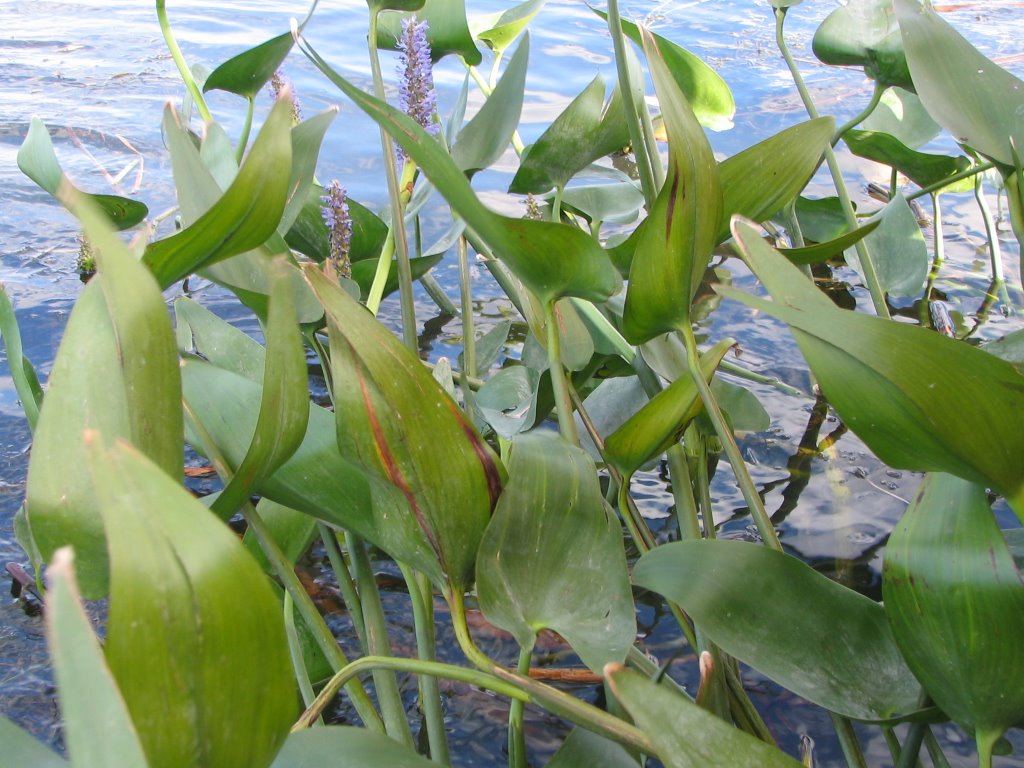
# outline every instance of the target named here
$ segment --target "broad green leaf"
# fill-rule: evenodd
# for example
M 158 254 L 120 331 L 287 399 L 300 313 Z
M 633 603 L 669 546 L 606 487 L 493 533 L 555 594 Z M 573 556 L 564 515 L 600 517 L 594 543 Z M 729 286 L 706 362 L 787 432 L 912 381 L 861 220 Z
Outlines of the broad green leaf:
M 562 198 L 562 208 L 579 213 L 592 222 L 630 223 L 636 220 L 644 202 L 642 193 L 632 181 L 607 184 L 575 186 L 566 189 Z
M 597 302 L 605 301 L 616 290 L 616 274 L 607 255 L 591 237 L 577 228 L 559 223 L 504 217 L 488 209 L 475 194 L 461 170 L 454 164 L 443 147 L 412 120 L 389 105 L 366 94 L 335 72 L 302 37 L 300 44 L 303 51 L 324 74 L 364 111 L 382 125 L 408 153 L 435 186 L 443 191 L 452 208 L 543 303 L 564 296 L 575 296 Z M 559 258 L 553 260 L 550 254 L 559 254 Z
M 570 733 L 552 759 L 547 763 L 545 768 L 593 768 L 597 766 L 604 768 L 637 768 L 639 764 L 622 745 L 578 726 Z
M 720 648 L 795 693 L 827 709 L 857 720 L 880 721 L 914 713 L 920 688 L 902 658 L 881 605 L 826 578 L 796 558 L 761 545 L 727 540 L 693 540 L 662 545 L 641 557 L 634 569 L 633 583 L 660 593 L 678 604 Z
M 309 412 L 309 387 L 304 346 L 299 331 L 284 262 L 278 262 L 275 266 L 266 328 L 267 346 L 265 356 L 262 397 L 258 418 L 249 449 L 230 480 L 210 509 L 225 520 L 235 513 L 257 487 L 290 457 L 301 443 L 306 430 Z
M 107 527 L 111 566 L 111 596 L 106 645 L 107 659 L 126 701 L 152 767 L 192 765 L 268 766 L 287 734 L 296 710 L 295 685 L 277 600 L 260 569 L 234 534 L 185 490 L 135 450 L 121 442 L 111 451 L 93 450 L 89 464 Z
M 203 93 L 213 90 L 224 90 L 253 100 L 259 92 L 271 79 L 291 50 L 294 40 L 293 35 L 289 32 L 276 37 L 233 57 L 217 67 L 207 77 L 203 85 Z
M 186 297 L 178 297 L 174 303 L 176 326 L 175 332 L 179 351 L 183 354 L 194 354 L 215 365 L 245 377 L 258 384 L 262 383 L 264 374 L 265 348 L 255 340 L 242 331 L 193 300 Z
M 330 250 L 329 235 L 322 215 L 324 187 L 314 183 L 310 188 L 305 202 L 285 237 L 288 245 L 319 262 L 326 258 Z M 384 222 L 367 208 L 350 197 L 347 201 L 352 225 L 352 236 L 350 246 L 350 258 L 353 263 L 366 259 L 379 257 L 387 236 L 388 228 Z
M 19 325 L 13 306 L 4 286 L 0 283 L 0 335 L 4 344 L 9 371 L 31 431 L 35 430 L 43 394 L 33 367 L 30 362 L 23 354 L 23 348 Z
M 898 193 L 874 218 L 880 225 L 873 231 L 868 233 L 865 238 L 871 253 L 879 283 L 887 294 L 903 297 L 916 296 L 923 286 L 929 269 L 929 257 L 924 237 L 916 217 L 902 194 Z M 848 251 L 846 257 L 848 262 L 859 274 L 863 275 L 858 256 L 855 251 Z
M 63 183 L 73 188 L 73 186 L 63 171 L 57 159 L 49 132 L 39 117 L 33 117 L 25 140 L 17 155 L 18 166 L 25 175 L 56 198 Z M 149 212 L 147 206 L 141 202 L 120 196 L 101 194 L 92 194 L 81 192 L 80 194 L 88 196 L 109 218 L 112 223 L 120 230 L 128 229 L 143 221 Z
M 412 12 L 423 8 L 425 0 L 367 0 L 367 3 L 372 13 L 384 10 L 407 11 Z
M 32 766 L 32 768 L 68 768 L 69 762 L 64 759 L 38 741 L 28 732 L 19 727 L 6 717 L 0 715 L 0 742 L 4 747 L 4 754 L 11 764 L 17 766 Z
M 772 303 L 732 289 L 722 288 L 718 291 L 787 322 L 825 395 L 843 420 L 883 462 L 893 467 L 922 471 L 942 471 L 990 486 L 1006 496 L 1019 515 L 1024 517 L 1024 474 L 1020 470 L 1020 458 L 1024 453 L 1024 433 L 1009 415 L 1024 408 L 1024 377 L 1009 363 L 983 351 L 925 329 L 839 309 L 780 255 L 761 240 L 758 230 L 750 224 L 737 220 L 733 230 L 745 260 L 773 297 Z
M 732 429 L 738 432 L 761 432 L 766 430 L 770 427 L 771 419 L 761 402 L 753 392 L 748 389 L 726 381 L 719 377 L 715 377 L 710 384 L 711 391 L 720 407 L 724 411 Z
M 291 104 L 286 100 L 279 100 L 272 109 L 237 176 L 223 196 L 191 225 L 180 232 L 150 245 L 146 250 L 144 261 L 153 271 L 161 287 L 167 287 L 196 270 L 258 247 L 274 234 L 285 208 L 289 192 L 288 184 L 292 168 L 292 152 L 289 129 L 291 125 Z
M 282 749 L 272 764 L 272 768 L 323 768 L 327 766 L 346 768 L 433 768 L 437 765 L 388 737 L 361 728 L 342 726 L 329 726 L 302 730 L 290 734 Z
M 865 130 L 885 133 L 892 136 L 905 145 L 915 149 L 929 142 L 941 132 L 941 127 L 931 117 L 925 109 L 916 93 L 897 87 L 890 87 L 882 94 L 879 104 L 861 124 Z
M 128 707 L 108 666 L 92 625 L 85 613 L 75 580 L 72 548 L 63 548 L 56 551 L 47 572 L 48 588 L 46 604 L 47 636 L 57 684 L 67 748 L 75 768 L 107 768 L 113 764 L 127 768 L 147 768 L 150 764 L 146 759 Z M 5 742 L 5 760 L 11 757 Z M 39 765 L 34 761 L 25 765 Z
M 782 248 L 778 249 L 791 263 L 802 265 L 818 264 L 839 256 L 881 225 L 881 219 L 876 218 L 863 224 L 855 230 L 847 232 L 834 239 L 799 248 Z
M 339 110 L 334 107 L 299 123 L 291 128 L 292 160 L 291 173 L 288 184 L 288 199 L 282 216 L 278 224 L 277 231 L 282 237 L 288 233 L 308 201 L 311 190 L 320 190 L 319 185 L 315 184 L 314 177 L 322 143 L 327 131 Z M 315 193 L 322 196 L 322 190 Z M 350 215 L 353 207 L 350 203 Z
M 636 724 L 653 743 L 661 760 L 667 768 L 705 768 L 712 765 L 729 766 L 733 768 L 799 768 L 800 764 L 779 750 L 728 724 L 683 696 L 655 683 L 637 672 L 618 665 L 605 670 L 606 677 L 613 693 Z
M 470 24 L 476 38 L 484 41 L 487 46 L 496 52 L 503 53 L 526 28 L 544 5 L 547 0 L 526 0 L 505 11 L 474 18 Z
M 723 202 L 717 164 L 703 130 L 669 73 L 652 40 L 645 37 L 645 49 L 669 138 L 668 170 L 664 184 L 653 205 L 638 243 L 630 268 L 623 320 L 623 334 L 631 343 L 639 343 L 689 323 L 690 306 L 716 242 Z
M 313 267 L 304 273 L 324 306 L 328 320 L 338 444 L 343 455 L 400 489 L 423 536 L 428 540 L 445 579 L 438 587 L 459 592 L 471 586 L 477 547 L 501 490 L 502 480 L 496 457 L 452 399 L 443 391 L 418 358 L 364 308 Z
M 1024 656 L 1019 639 L 1024 631 L 1024 582 L 990 509 L 985 487 L 943 473 L 929 474 L 887 542 L 883 575 L 884 605 L 898 643 L 911 669 L 936 703 L 946 714 L 980 738 L 995 738 L 1024 719 Z
M 418 4 L 386 0 L 385 7 L 392 8 L 401 5 L 400 11 L 416 11 L 415 18 L 428 23 L 427 36 L 433 61 L 437 62 L 446 55 L 455 54 L 468 64 L 474 66 L 480 64 L 482 57 L 474 42 L 467 21 L 464 0 L 427 0 Z M 401 21 L 410 14 L 389 11 L 380 15 L 377 42 L 379 48 L 397 49 L 397 41 L 401 33 Z
M 509 479 L 480 545 L 477 561 L 477 589 L 480 606 L 489 621 L 513 634 L 522 648 L 532 648 L 539 630 L 549 628 L 563 636 L 592 671 L 600 671 L 606 663 L 623 661 L 637 631 L 620 524 L 603 499 L 593 460 L 585 452 L 556 436 L 537 432 L 515 438 L 509 461 Z
M 605 440 L 605 458 L 625 476 L 629 476 L 650 459 L 659 455 L 679 440 L 686 427 L 704 408 L 692 376 L 687 373 L 677 379 L 656 395 L 634 415 Z M 734 339 L 724 339 L 701 356 L 701 372 L 705 379 L 710 381 L 721 360 L 735 343 Z
M 506 319 L 498 322 L 482 336 L 474 342 L 476 361 L 476 370 L 468 370 L 465 366 L 465 352 L 460 352 L 458 359 L 459 367 L 471 375 L 482 378 L 486 376 L 505 347 L 512 324 L 511 320 Z
M 853 0 L 830 13 L 815 32 L 812 43 L 813 52 L 825 64 L 862 67 L 866 75 L 882 86 L 913 87 L 899 27 L 896 20 L 891 0 Z
M 958 140 L 1003 165 L 1014 166 L 1010 143 L 1019 148 L 1024 146 L 1024 82 L 983 55 L 932 9 L 913 0 L 896 0 L 894 4 L 915 90 L 931 116 Z
M 983 344 L 982 349 L 1013 364 L 1024 373 L 1024 329 L 1018 329 L 996 340 Z
M 654 41 L 671 77 L 683 94 L 700 123 L 711 130 L 722 131 L 733 127 L 732 119 L 735 113 L 735 103 L 728 85 L 716 71 L 697 56 L 667 39 L 645 29 Z M 621 21 L 623 33 L 639 46 L 644 46 L 640 27 L 626 20 Z M 595 13 L 607 20 L 607 14 L 595 9 Z
M 508 189 L 511 194 L 544 193 L 556 187 L 564 187 L 572 177 L 595 161 L 629 144 L 629 137 L 625 122 L 621 96 L 617 86 L 606 106 L 604 101 L 605 87 L 603 78 L 598 74 L 523 154 L 519 168 Z
M 351 278 L 359 287 L 361 298 L 365 300 L 369 294 L 377 269 L 377 262 L 371 258 L 351 263 Z M 421 278 L 442 260 L 443 254 L 439 253 L 434 255 L 419 257 L 410 259 L 410 268 L 413 281 Z M 387 297 L 399 289 L 397 265 L 393 262 L 384 286 L 382 295 Z
M 77 214 L 97 253 L 99 271 L 76 303 L 60 346 L 38 421 L 28 474 L 27 507 L 32 533 L 45 559 L 59 546 L 72 543 L 77 553 L 79 582 L 86 597 L 98 598 L 107 592 L 107 560 L 102 523 L 92 484 L 86 472 L 84 430 L 95 429 L 106 444 L 120 437 L 131 441 L 171 476 L 180 476 L 182 464 L 182 425 L 180 381 L 174 337 L 160 290 L 146 269 L 131 255 L 87 197 L 69 187 L 61 189 L 64 202 Z
M 505 440 L 510 440 L 519 433 L 532 427 L 535 423 L 537 392 L 540 381 L 540 374 L 527 366 L 517 365 L 500 370 L 489 378 L 477 393 L 474 401 L 482 416 L 496 433 Z
M 478 112 L 459 132 L 451 151 L 452 158 L 457 166 L 470 175 L 493 164 L 505 152 L 518 125 L 522 108 L 529 51 L 529 35 L 523 38 L 501 78 Z
M 918 152 L 909 148 L 894 137 L 884 133 L 862 130 L 849 130 L 843 135 L 843 139 L 854 155 L 891 166 L 919 186 L 924 187 L 940 182 L 947 177 L 967 169 L 971 164 L 969 159 L 962 155 L 955 157 Z
M 814 243 L 823 243 L 835 240 L 849 234 L 850 230 L 842 205 L 837 197 L 833 196 L 825 198 L 813 199 L 802 197 L 796 199 L 796 212 L 798 221 L 805 240 Z

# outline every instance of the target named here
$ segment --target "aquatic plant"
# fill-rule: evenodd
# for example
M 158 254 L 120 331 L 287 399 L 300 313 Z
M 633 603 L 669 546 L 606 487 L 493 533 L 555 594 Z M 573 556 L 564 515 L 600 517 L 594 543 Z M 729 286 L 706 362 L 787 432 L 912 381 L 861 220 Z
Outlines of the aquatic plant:
M 704 131 L 730 126 L 734 105 L 727 86 L 707 65 L 669 40 L 621 18 L 614 0 L 604 16 L 619 67 L 611 95 L 597 77 L 531 146 L 517 136 L 530 46 L 526 29 L 544 2 L 531 0 L 471 25 L 457 0 L 370 2 L 369 39 L 375 96 L 359 89 L 303 35 L 316 16 L 220 65 L 200 83 L 174 41 L 163 1 L 157 16 L 188 93 L 205 123 L 199 142 L 182 110 L 168 106 L 163 127 L 178 194 L 181 231 L 133 247 L 116 235 L 149 215 L 137 201 L 80 192 L 59 167 L 44 124 L 34 120 L 19 154 L 19 166 L 79 219 L 99 266 L 73 310 L 45 394 L 23 354 L 12 305 L 0 291 L 0 329 L 34 440 L 19 537 L 38 574 L 45 568 L 47 625 L 72 765 L 305 765 L 344 756 L 349 766 L 422 766 L 395 672 L 416 673 L 430 759 L 451 763 L 438 678 L 464 681 L 509 699 L 509 766 L 528 764 L 522 706 L 532 703 L 576 725 L 552 764 L 638 765 L 642 755 L 672 766 L 800 764 L 779 750 L 741 683 L 741 663 L 830 712 L 849 765 L 865 765 L 851 722 L 878 724 L 899 766 L 913 766 L 923 743 L 942 762 L 931 724 L 952 719 L 976 738 L 979 765 L 989 766 L 1005 731 L 1024 722 L 1023 589 L 1017 558 L 1021 537 L 999 529 L 993 496 L 1024 520 L 1023 374 L 1017 364 L 1021 335 L 1002 340 L 1009 360 L 923 327 L 890 320 L 889 296 L 931 298 L 942 249 L 937 219 L 933 266 L 907 202 L 994 169 L 1003 181 L 1017 241 L 1024 239 L 1024 179 L 1019 154 L 1024 87 L 915 0 L 854 0 L 824 21 L 813 46 L 825 63 L 861 67 L 878 84 L 865 112 L 840 127 L 818 114 L 784 41 L 789 3 L 773 3 L 778 41 L 811 119 L 718 162 Z M 886 550 L 880 604 L 787 555 L 736 440 L 750 392 L 716 375 L 783 386 L 727 360 L 734 339 L 698 339 L 703 292 L 750 306 L 789 325 L 826 404 L 888 466 L 927 473 Z M 319 149 L 336 111 L 295 122 L 294 97 L 285 86 L 251 140 L 256 97 L 296 48 L 380 127 L 390 202 L 389 222 L 316 178 Z M 447 249 L 458 252 L 464 347 L 460 371 L 427 368 L 418 355 L 412 281 L 421 279 L 444 312 L 456 307 L 429 275 L 438 258 L 411 254 L 406 229 L 425 194 L 441 194 L 453 214 Z M 699 687 L 692 695 L 637 647 L 634 587 L 659 594 L 699 659 Z M 475 251 L 524 320 L 528 335 L 517 364 L 491 370 L 509 326 L 475 336 L 469 250 Z M 335 572 L 362 655 L 349 660 L 295 572 L 295 561 L 318 539 Z M 857 130 L 896 87 L 909 87 L 966 153 L 940 156 L 910 146 L 912 114 L 891 130 Z M 538 635 L 558 632 L 616 705 L 601 708 L 530 675 Z M 372 544 L 395 560 L 404 578 L 416 624 L 416 658 L 394 654 L 368 549 Z M 471 120 L 458 115 L 441 131 L 432 94 L 429 47 L 435 59 L 456 54 L 486 100 Z M 173 325 L 162 292 L 194 273 L 220 284 L 260 319 L 261 344 L 186 297 L 175 298 Z M 833 147 L 838 142 L 894 169 L 885 205 L 866 221 L 854 211 Z M 630 492 L 635 472 L 663 456 L 671 476 L 679 541 L 659 543 Z M 728 463 L 761 542 L 719 541 L 709 480 L 720 453 Z M 509 190 L 527 196 L 527 217 L 502 216 L 483 204 L 471 181 L 512 146 L 521 159 Z M 811 268 L 844 257 L 870 291 L 874 315 L 838 307 L 812 280 Z M 496 662 L 477 645 L 467 617 L 467 598 L 521 647 L 514 669 Z M 769 298 L 707 281 L 713 255 L 729 241 Z M 186 442 L 215 469 L 223 489 L 199 502 L 182 488 L 181 460 Z M 245 98 L 244 127 L 233 147 L 203 98 L 213 88 Z M 33 766 L 66 763 L 1 718 L 6 752 Z M 434 594 L 440 595 L 468 665 L 437 662 Z M 406 55 L 400 107 L 387 103 L 377 49 L 390 45 Z M 581 183 L 581 172 L 628 147 L 637 178 L 609 170 L 601 187 Z M 634 46 L 639 46 L 655 89 L 668 148 L 659 149 Z M 364 727 L 318 726 L 325 708 L 343 691 Z M 81 596 L 111 598 L 102 649 L 81 609 Z M 401 297 L 402 340 L 374 317 L 384 296 L 397 288 Z M 800 197 L 824 161 L 837 191 L 835 201 Z M 307 355 L 316 356 L 331 407 L 310 402 Z M 612 243 L 603 225 L 628 216 L 640 222 Z M 992 295 L 1010 293 L 994 255 Z M 845 224 L 822 238 L 821 209 Z M 245 523 L 242 542 L 223 524 L 232 517 Z M 491 76 L 480 74 L 481 44 L 490 51 Z M 406 158 L 399 175 L 392 141 Z

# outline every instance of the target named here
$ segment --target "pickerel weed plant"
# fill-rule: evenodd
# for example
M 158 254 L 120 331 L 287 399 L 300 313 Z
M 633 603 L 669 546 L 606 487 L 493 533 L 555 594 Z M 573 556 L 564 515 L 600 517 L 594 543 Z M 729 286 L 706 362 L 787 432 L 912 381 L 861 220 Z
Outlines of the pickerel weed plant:
M 671 767 L 799 765 L 779 749 L 741 684 L 741 663 L 830 712 L 849 765 L 865 765 L 852 722 L 878 725 L 898 766 L 915 766 L 922 744 L 943 765 L 932 725 L 952 719 L 976 739 L 979 765 L 989 766 L 1005 732 L 1024 723 L 1024 587 L 1017 562 L 1022 539 L 996 525 L 995 498 L 1024 520 L 1024 389 L 1020 331 L 985 349 L 889 317 L 889 297 L 918 297 L 927 309 L 943 264 L 939 194 L 999 178 L 1018 242 L 1024 239 L 1024 83 L 986 58 L 918 0 L 852 0 L 828 16 L 813 39 L 824 63 L 860 67 L 876 85 L 869 106 L 842 127 L 819 115 L 785 43 L 784 22 L 794 3 L 773 2 L 778 41 L 810 118 L 719 162 L 704 131 L 728 128 L 735 108 L 728 87 L 706 64 L 671 41 L 621 18 L 615 0 L 594 21 L 607 24 L 618 72 L 611 94 L 598 76 L 531 145 L 518 136 L 530 44 L 527 28 L 544 0 L 528 0 L 494 16 L 468 19 L 461 0 L 369 0 L 368 40 L 374 95 L 363 92 L 303 35 L 317 14 L 197 78 L 172 36 L 163 0 L 156 14 L 199 121 L 168 105 L 162 125 L 178 195 L 179 231 L 124 241 L 114 230 L 144 226 L 149 212 L 139 201 L 79 191 L 60 168 L 43 122 L 34 119 L 18 157 L 20 168 L 79 219 L 99 269 L 77 300 L 44 393 L 24 355 L 9 298 L 0 293 L 0 321 L 10 370 L 35 438 L 18 536 L 46 584 L 46 620 L 72 766 L 411 766 L 451 763 L 439 679 L 462 681 L 509 699 L 508 765 L 528 765 L 523 706 L 532 703 L 577 726 L 549 765 L 636 766 L 650 756 Z M 727 242 L 766 289 L 767 299 L 715 282 L 709 290 L 787 323 L 828 406 L 888 466 L 927 473 L 886 548 L 880 604 L 786 555 L 736 441 L 738 381 L 765 379 L 728 358 L 733 338 L 697 339 L 712 254 Z M 320 186 L 318 152 L 337 110 L 299 119 L 293 94 L 275 73 L 296 50 L 380 127 L 390 210 L 378 215 L 345 194 L 342 180 Z M 700 688 L 688 692 L 637 647 L 635 588 L 660 594 L 700 661 Z M 509 325 L 476 335 L 469 264 L 475 252 L 529 328 L 519 361 L 494 371 Z M 317 539 L 333 566 L 361 655 L 348 658 L 295 573 L 295 562 Z M 541 631 L 556 631 L 606 687 L 606 709 L 529 676 Z M 465 330 L 460 370 L 427 367 L 417 354 L 414 280 Z M 400 656 L 391 645 L 368 547 L 392 557 L 404 576 L 415 622 L 416 656 Z M 635 472 L 663 455 L 671 477 L 680 541 L 658 544 L 630 491 Z M 226 288 L 260 320 L 261 344 L 186 297 L 175 298 L 172 323 L 163 293 L 194 273 Z M 718 540 L 709 475 L 718 452 L 725 456 L 762 541 Z M 854 154 L 890 166 L 893 182 L 876 212 L 855 211 L 834 149 L 841 141 Z M 437 117 L 430 66 L 452 55 L 484 97 L 474 116 Z M 511 149 L 520 159 L 509 192 L 526 197 L 532 215 L 509 218 L 483 204 L 472 180 Z M 812 266 L 844 257 L 871 293 L 872 313 L 839 308 L 812 280 Z M 513 669 L 478 648 L 467 618 L 467 597 L 522 649 Z M 67 764 L 6 720 L 0 720 L 5 755 L 20 765 Z M 220 492 L 198 500 L 182 487 L 185 444 L 204 456 L 223 481 Z M 451 207 L 451 226 L 436 249 L 409 235 L 429 194 Z M 233 144 L 204 101 L 213 88 L 245 99 L 244 129 Z M 435 596 L 440 595 L 467 664 L 437 661 Z M 458 308 L 430 274 L 442 254 L 454 249 L 461 269 Z M 415 673 L 426 741 L 415 740 L 396 674 Z M 378 50 L 402 51 L 401 108 L 388 103 Z M 324 709 L 340 694 L 349 700 L 363 727 L 322 726 Z M 110 597 L 102 647 L 82 612 L 82 598 Z M 934 263 L 908 203 L 933 197 Z M 384 295 L 400 291 L 402 339 L 375 318 Z M 259 92 L 273 80 L 278 95 L 254 139 L 249 138 Z M 309 400 L 309 356 L 328 382 L 329 408 Z M 835 198 L 802 196 L 823 162 L 833 178 Z M 920 152 L 919 146 L 945 128 L 963 153 Z M 1010 294 L 993 236 L 992 295 Z M 611 169 L 603 159 L 628 147 L 636 176 Z M 653 83 L 666 150 L 643 91 L 646 74 Z M 586 181 L 593 164 L 602 167 L 602 184 Z M 243 541 L 224 524 L 242 518 Z M 844 222 L 825 237 L 823 220 Z

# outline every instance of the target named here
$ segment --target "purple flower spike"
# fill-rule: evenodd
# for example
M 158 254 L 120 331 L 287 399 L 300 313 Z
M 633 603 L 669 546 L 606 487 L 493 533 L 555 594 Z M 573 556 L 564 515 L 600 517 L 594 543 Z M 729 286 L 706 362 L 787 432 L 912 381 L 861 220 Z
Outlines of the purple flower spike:
M 321 200 L 324 205 L 321 209 L 323 219 L 328 229 L 330 242 L 329 265 L 339 277 L 351 278 L 350 252 L 352 232 L 352 223 L 345 190 L 336 179 L 327 187 Z
M 430 48 L 426 35 L 428 26 L 425 21 L 418 21 L 414 18 L 403 20 L 403 31 L 398 43 L 400 54 L 400 62 L 398 72 L 400 80 L 399 93 L 399 104 L 401 109 L 432 135 L 437 135 L 440 125 L 433 119 L 436 108 L 436 97 L 433 80 Z

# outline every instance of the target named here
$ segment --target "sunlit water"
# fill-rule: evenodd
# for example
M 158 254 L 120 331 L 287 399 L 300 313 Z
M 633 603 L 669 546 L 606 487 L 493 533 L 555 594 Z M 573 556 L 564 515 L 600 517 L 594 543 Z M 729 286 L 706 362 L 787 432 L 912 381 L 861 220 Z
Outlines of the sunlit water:
M 18 310 L 27 356 L 46 380 L 67 316 L 82 285 L 75 270 L 76 228 L 70 216 L 17 170 L 15 157 L 33 114 L 50 126 L 61 162 L 74 180 L 89 191 L 110 192 L 112 185 L 145 201 L 156 215 L 174 205 L 169 166 L 158 127 L 165 102 L 180 99 L 183 89 L 163 44 L 151 4 L 126 0 L 103 2 L 0 2 L 5 37 L 0 42 L 0 180 L 5 210 L 0 222 L 0 276 Z M 796 466 L 791 460 L 812 419 L 813 399 L 796 400 L 764 385 L 753 388 L 773 419 L 768 432 L 744 436 L 742 447 L 788 550 L 849 585 L 877 597 L 881 557 L 886 537 L 917 486 L 918 476 L 886 468 L 849 434 L 840 436 L 833 448 Z M 776 49 L 768 4 L 727 0 L 637 0 L 624 7 L 624 16 L 642 21 L 703 57 L 728 81 L 737 101 L 735 128 L 709 137 L 722 158 L 806 117 Z M 531 58 L 521 132 L 528 144 L 596 74 L 615 80 L 609 40 L 600 20 L 578 0 L 550 0 L 531 30 Z M 300 55 L 293 53 L 284 66 L 307 116 L 338 103 L 341 109 L 322 151 L 319 177 L 341 179 L 353 197 L 378 210 L 386 203 L 378 130 L 324 81 Z M 0 711 L 51 743 L 59 744 L 60 733 L 41 620 L 7 600 L 0 609 Z M 305 4 L 274 0 L 209 4 L 186 0 L 170 3 L 171 22 L 188 59 L 212 68 L 229 56 L 286 30 L 291 17 L 304 15 Z M 979 316 L 989 275 L 981 219 L 971 197 L 947 197 L 945 216 L 949 264 L 939 282 L 959 331 L 979 340 L 997 338 L 1022 325 L 1002 304 Z M 734 305 L 725 305 L 705 325 L 709 338 L 739 337 L 744 365 L 807 390 L 808 378 L 799 353 L 782 325 Z M 0 356 L 0 562 L 26 562 L 13 538 L 11 521 L 22 499 L 30 438 L 4 358 Z M 818 66 L 808 47 L 813 28 L 836 4 L 809 0 L 790 12 L 789 40 L 820 109 L 842 121 L 859 111 L 871 91 L 863 75 Z M 460 765 L 502 765 L 504 704 L 477 691 L 452 685 L 447 700 Z M 325 0 L 307 34 L 315 47 L 339 70 L 363 85 L 370 80 L 365 48 L 365 4 Z M 751 673 L 747 679 L 783 747 L 794 752 L 803 733 L 815 740 L 820 765 L 841 765 L 828 718 Z M 1019 2 L 968 5 L 946 16 L 995 59 L 1019 74 L 1024 67 L 1016 34 L 1024 18 Z M 722 536 L 755 538 L 754 527 L 724 461 L 712 486 Z M 656 606 L 641 606 L 640 620 L 648 649 L 663 659 L 684 652 L 673 667 L 684 678 L 693 672 L 692 660 Z M 666 477 L 654 470 L 635 481 L 636 500 L 665 540 L 674 536 Z M 458 320 L 438 321 L 430 300 L 421 295 L 422 348 L 432 358 L 458 355 L 461 333 Z M 517 165 L 511 153 L 474 181 L 490 204 L 514 212 L 522 203 L 503 194 Z M 555 749 L 566 728 L 541 712 L 527 718 L 531 742 L 539 758 Z M 442 115 L 454 104 L 466 71 L 447 60 L 435 71 Z M 483 317 L 495 321 L 509 309 L 483 271 L 473 284 Z M 232 135 L 241 127 L 242 105 L 231 95 L 211 94 L 210 106 Z M 404 594 L 385 595 L 400 646 L 413 643 Z M 971 742 L 951 726 L 942 734 L 953 765 L 970 765 Z M 208 290 L 203 300 L 252 331 L 255 325 L 218 290 Z M 876 731 L 864 731 L 869 764 L 886 764 L 889 754 Z M 734 258 L 720 264 L 740 288 L 756 290 L 755 282 Z M 1001 233 L 1011 285 L 1018 274 L 1016 246 L 1008 229 Z M 843 163 L 866 181 L 886 175 L 847 154 Z M 426 214 L 425 239 L 444 231 L 442 205 Z M 854 284 L 850 292 L 861 305 L 870 305 L 853 272 L 841 269 L 835 276 Z M 471 14 L 503 10 L 510 2 L 469 0 Z M 449 260 L 436 270 L 443 284 L 454 290 L 457 266 Z M 838 429 L 830 413 L 816 428 L 816 444 Z M 495 637 L 494 655 L 509 655 L 512 647 Z M 1011 303 L 1024 309 L 1019 291 L 1010 287 Z M 383 314 L 393 322 L 398 310 L 391 302 Z M 860 187 L 853 192 L 870 207 Z

